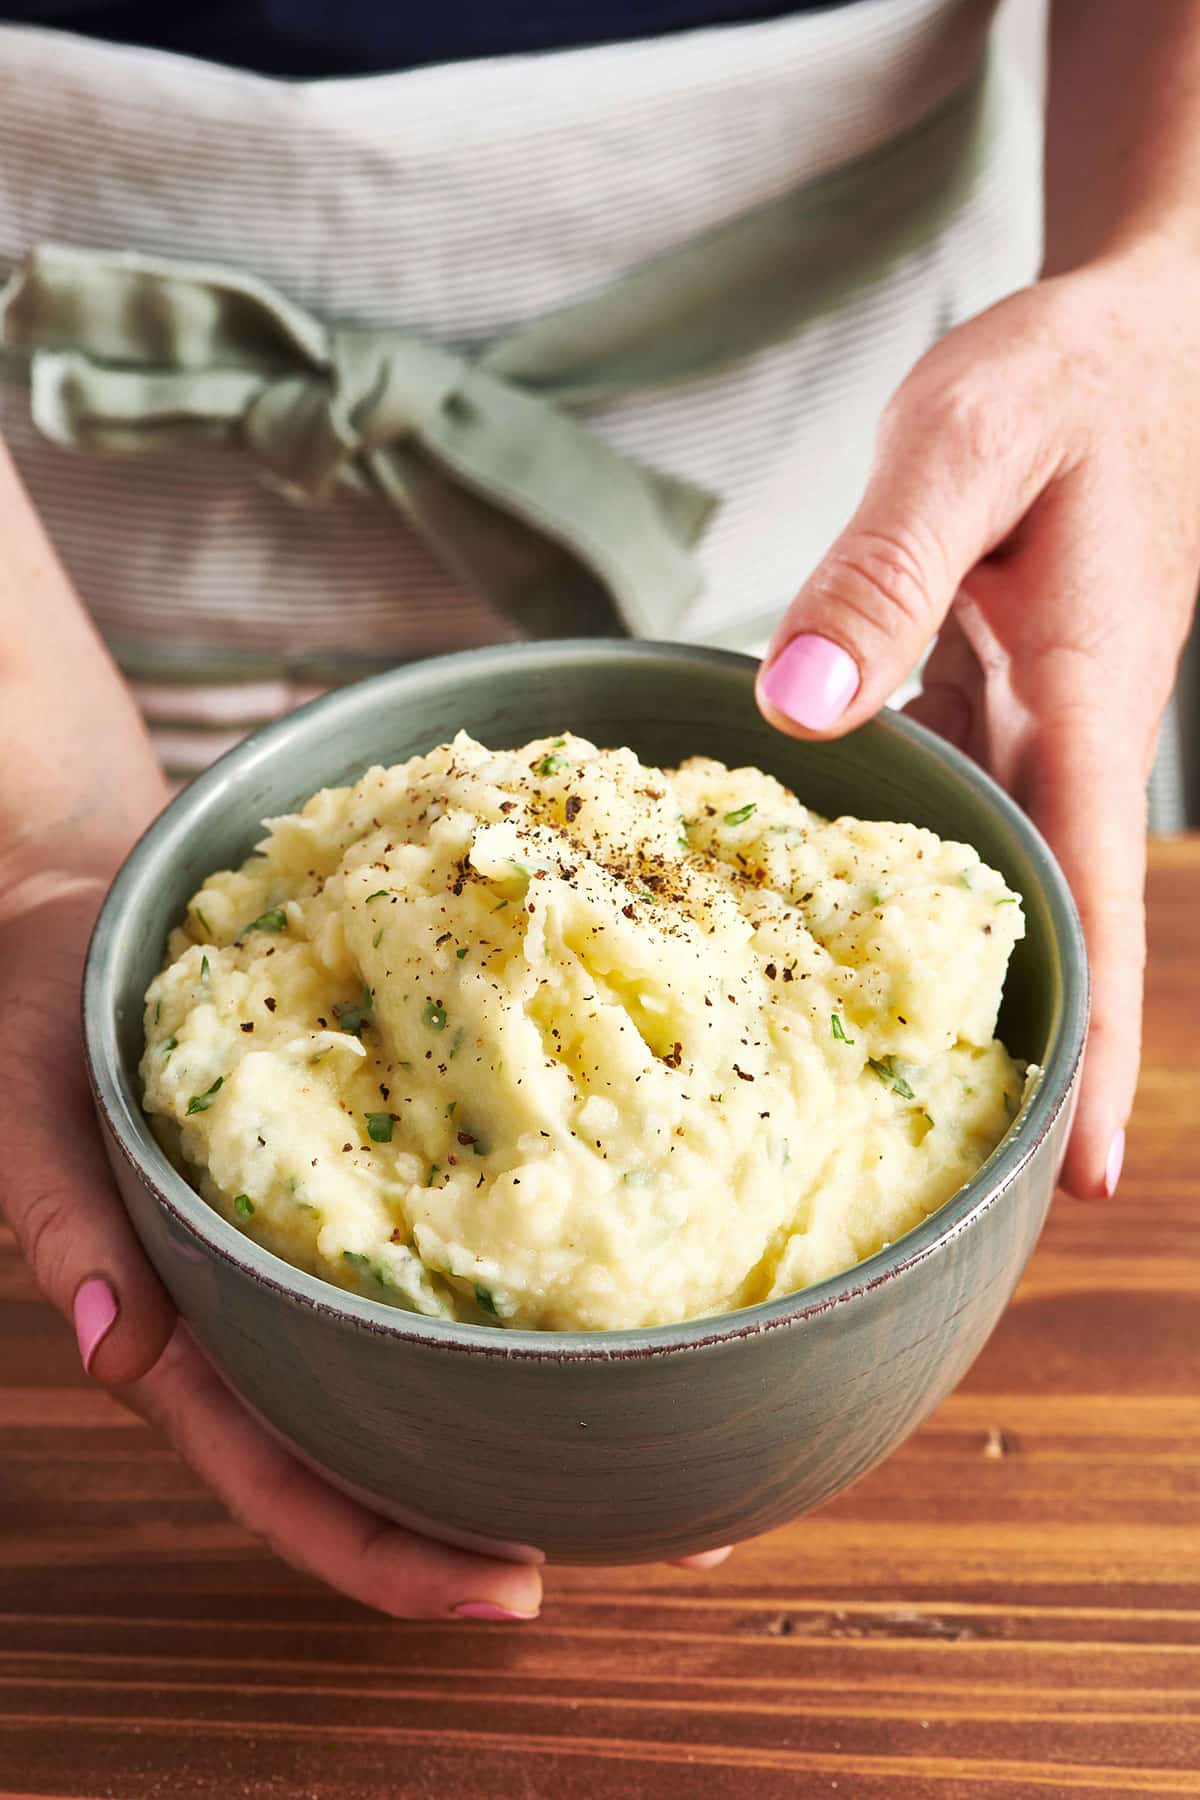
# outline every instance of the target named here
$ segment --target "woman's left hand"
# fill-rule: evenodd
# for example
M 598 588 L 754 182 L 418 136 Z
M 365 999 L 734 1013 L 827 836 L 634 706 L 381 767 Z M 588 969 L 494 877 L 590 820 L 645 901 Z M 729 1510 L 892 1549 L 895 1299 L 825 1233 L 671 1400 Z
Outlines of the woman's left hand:
M 921 696 L 906 709 L 976 757 L 1026 807 L 1060 859 L 1079 905 L 1092 962 L 1092 1016 L 1083 1086 L 1063 1180 L 1081 1198 L 1115 1190 L 1138 1070 L 1144 953 L 1146 783 L 1200 577 L 1200 266 L 1175 252 L 1143 246 L 1135 252 L 1036 284 L 953 331 L 918 364 L 885 411 L 869 486 L 857 512 L 789 609 L 759 675 L 759 703 L 772 722 L 794 736 L 839 736 L 876 713 L 932 645 Z

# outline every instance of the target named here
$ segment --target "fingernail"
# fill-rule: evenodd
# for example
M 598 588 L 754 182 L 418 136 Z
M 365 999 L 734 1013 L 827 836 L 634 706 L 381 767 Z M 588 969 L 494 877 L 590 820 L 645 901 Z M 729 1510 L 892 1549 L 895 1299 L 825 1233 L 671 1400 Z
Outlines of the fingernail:
M 520 1611 L 509 1609 L 492 1602 L 466 1602 L 455 1606 L 452 1611 L 456 1617 L 497 1622 L 521 1622 L 538 1618 L 538 1611 Z
M 707 1552 L 695 1554 L 688 1559 L 688 1565 L 691 1569 L 701 1571 L 712 1569 L 725 1562 L 732 1553 L 733 1545 L 718 1548 Z
M 90 1373 L 95 1355 L 101 1343 L 117 1319 L 118 1311 L 116 1296 L 107 1281 L 98 1276 L 84 1281 L 76 1292 L 73 1305 L 73 1318 L 79 1351 L 85 1372 Z
M 1104 1189 L 1106 1197 L 1111 1198 L 1115 1193 L 1122 1171 L 1126 1142 L 1126 1131 L 1122 1129 L 1116 1133 L 1111 1142 L 1106 1163 Z
M 844 649 L 821 635 L 802 634 L 790 640 L 761 677 L 761 694 L 775 709 L 810 730 L 824 730 L 839 720 L 859 688 L 859 674 L 854 660 Z

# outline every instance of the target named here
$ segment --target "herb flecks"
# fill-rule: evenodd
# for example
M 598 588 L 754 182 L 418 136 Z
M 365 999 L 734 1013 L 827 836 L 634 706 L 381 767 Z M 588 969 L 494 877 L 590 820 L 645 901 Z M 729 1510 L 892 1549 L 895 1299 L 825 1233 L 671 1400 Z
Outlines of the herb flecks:
M 853 1045 L 855 1041 L 849 1038 L 846 1033 L 840 1014 L 834 1013 L 831 1016 L 831 1031 L 834 1039 L 846 1045 Z
M 748 802 L 740 807 L 725 813 L 722 820 L 726 826 L 738 826 L 749 820 L 756 810 L 756 803 Z
M 494 1317 L 499 1317 L 498 1309 L 493 1295 L 490 1290 L 479 1284 L 475 1284 L 474 1289 L 475 1300 L 480 1310 Z
M 360 1036 L 365 1026 L 372 1022 L 374 995 L 369 986 L 364 983 L 359 997 L 356 1001 L 335 1003 L 333 1010 L 343 1031 Z
M 256 1211 L 254 1203 L 246 1193 L 239 1193 L 234 1200 L 234 1209 L 237 1216 L 242 1219 L 247 1219 L 253 1216 Z
M 422 1021 L 429 1029 L 440 1032 L 445 1029 L 448 1021 L 446 1010 L 440 1001 L 429 999 L 424 1006 L 422 1013 Z
M 365 1115 L 368 1137 L 374 1142 L 386 1144 L 391 1143 L 393 1134 L 394 1116 L 387 1111 L 375 1112 L 367 1111 Z
M 244 927 L 244 931 L 261 930 L 271 932 L 281 932 L 287 929 L 288 921 L 286 913 L 283 908 L 278 907 L 267 910 Z
M 208 1110 L 213 1103 L 217 1094 L 223 1085 L 224 1075 L 219 1075 L 208 1089 L 201 1093 L 190 1098 L 186 1110 L 186 1115 L 190 1116 L 202 1113 Z
M 881 1082 L 902 1098 L 910 1101 L 915 1099 L 914 1092 L 906 1080 L 896 1067 L 894 1056 L 889 1056 L 882 1059 L 868 1058 L 868 1066 Z

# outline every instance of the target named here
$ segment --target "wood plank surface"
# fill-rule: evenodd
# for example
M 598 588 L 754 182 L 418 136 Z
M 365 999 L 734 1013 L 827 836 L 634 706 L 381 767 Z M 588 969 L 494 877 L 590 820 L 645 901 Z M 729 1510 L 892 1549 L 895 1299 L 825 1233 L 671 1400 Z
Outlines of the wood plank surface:
M 1191 1132 L 1200 1113 L 1200 837 L 1153 847 L 1147 1058 L 1119 1199 L 1088 1207 L 1060 1198 L 1016 1301 L 964 1385 L 890 1462 L 819 1513 L 747 1546 L 717 1572 L 549 1570 L 544 1618 L 533 1626 L 405 1625 L 381 1619 L 281 1567 L 227 1520 L 163 1442 L 80 1376 L 68 1330 L 38 1302 L 7 1238 L 0 1249 L 0 1796 L 99 1800 L 478 1800 L 784 1799 L 833 1794 L 860 1800 L 1089 1800 L 1200 1793 L 1200 1211 Z

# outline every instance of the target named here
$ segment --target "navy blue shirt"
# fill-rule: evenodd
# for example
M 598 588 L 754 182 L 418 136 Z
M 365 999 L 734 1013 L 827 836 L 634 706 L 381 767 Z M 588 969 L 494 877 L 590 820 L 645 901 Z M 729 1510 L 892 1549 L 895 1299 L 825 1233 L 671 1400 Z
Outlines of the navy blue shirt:
M 388 4 L 386 0 L 189 0 L 0 0 L 0 21 L 58 27 L 114 41 L 162 48 L 281 77 L 308 78 L 383 72 L 466 58 L 573 47 L 652 36 L 709 25 L 728 24 L 828 8 L 841 0 L 661 0 L 435 0 L 430 4 Z

